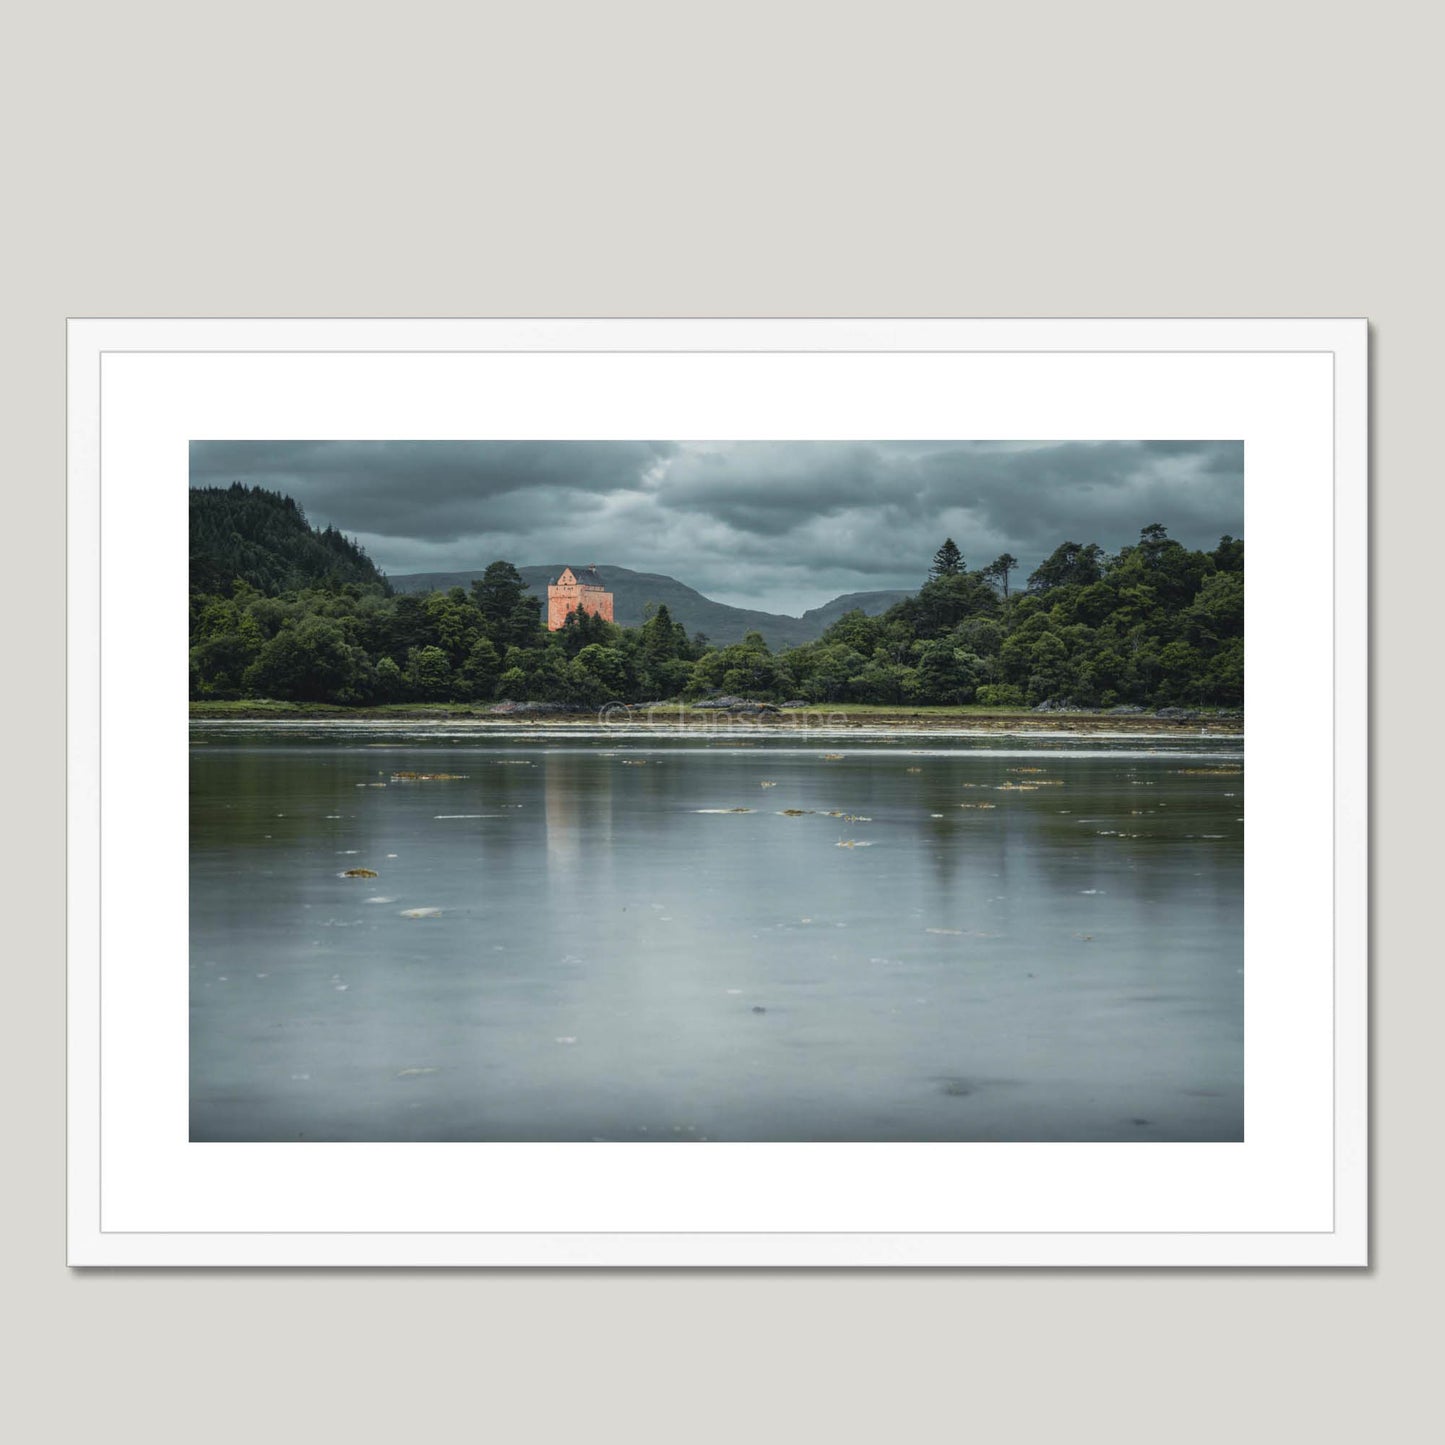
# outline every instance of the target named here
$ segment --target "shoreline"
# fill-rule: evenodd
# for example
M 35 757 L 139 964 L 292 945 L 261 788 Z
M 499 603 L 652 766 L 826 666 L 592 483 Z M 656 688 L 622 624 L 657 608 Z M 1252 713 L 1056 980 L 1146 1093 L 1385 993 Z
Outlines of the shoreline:
M 1244 738 L 1244 717 L 1198 713 L 1166 717 L 1150 714 L 955 708 L 814 708 L 764 712 L 732 711 L 678 707 L 562 713 L 496 713 L 478 708 L 416 705 L 349 708 L 302 704 L 192 703 L 190 725 L 231 724 L 285 728 L 299 725 L 350 726 L 372 731 L 401 727 L 426 731 L 460 728 L 480 734 L 663 736 L 715 735 L 783 737 L 789 734 L 1003 736 L 1034 735 L 1111 737 Z

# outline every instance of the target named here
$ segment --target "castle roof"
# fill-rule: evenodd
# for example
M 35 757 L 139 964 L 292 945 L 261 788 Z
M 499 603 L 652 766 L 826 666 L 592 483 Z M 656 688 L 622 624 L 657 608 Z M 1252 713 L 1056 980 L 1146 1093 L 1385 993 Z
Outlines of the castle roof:
M 563 570 L 571 570 L 578 584 L 583 586 L 602 587 L 604 584 L 595 566 L 580 567 L 574 566 Z

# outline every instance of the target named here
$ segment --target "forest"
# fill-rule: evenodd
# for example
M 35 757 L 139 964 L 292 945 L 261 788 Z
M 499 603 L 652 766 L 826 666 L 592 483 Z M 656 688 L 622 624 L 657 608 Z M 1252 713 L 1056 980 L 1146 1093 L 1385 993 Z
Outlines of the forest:
M 398 596 L 359 546 L 335 529 L 315 530 L 292 498 L 240 484 L 190 491 L 190 695 L 193 700 L 269 699 L 332 704 L 547 702 L 587 710 L 609 702 L 698 701 L 722 695 L 774 703 L 1108 707 L 1243 706 L 1244 541 L 1226 536 L 1209 552 L 1186 549 L 1157 522 L 1142 527 L 1138 542 L 1109 555 L 1098 544 L 1064 541 L 1018 586 L 1018 561 L 1007 553 L 973 569 L 950 538 L 939 547 L 917 592 L 876 617 L 850 611 L 815 641 L 774 652 L 757 632 L 725 647 L 686 632 L 661 605 L 632 629 L 574 612 L 556 633 L 544 629 L 542 602 L 509 561 L 494 561 L 471 587 Z

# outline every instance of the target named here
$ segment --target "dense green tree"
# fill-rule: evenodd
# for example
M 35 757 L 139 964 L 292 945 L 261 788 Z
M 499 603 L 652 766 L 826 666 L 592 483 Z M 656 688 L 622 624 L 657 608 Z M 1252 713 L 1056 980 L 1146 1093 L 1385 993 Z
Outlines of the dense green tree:
M 404 672 L 391 656 L 383 656 L 377 660 L 375 671 L 377 697 L 379 701 L 392 702 L 401 700 L 405 694 L 406 686 Z
M 482 618 L 486 634 L 501 651 L 514 644 L 525 646 L 533 642 L 540 627 L 540 601 L 527 585 L 513 563 L 497 560 L 487 567 L 482 578 L 472 583 L 473 600 Z
M 1226 534 L 1222 537 L 1218 546 L 1211 554 L 1218 571 L 1243 573 L 1244 561 L 1244 542 Z
M 1191 642 L 1216 646 L 1229 639 L 1242 637 L 1244 629 L 1244 588 L 1242 572 L 1221 572 L 1207 577 L 1190 603 L 1180 614 L 1181 629 Z
M 829 629 L 828 640 L 792 650 L 788 655 L 796 676 L 801 684 L 800 692 L 806 700 L 814 702 L 839 702 L 852 700 L 854 677 L 861 677 L 868 666 L 868 658 L 850 645 L 841 635 L 835 639 L 834 629 Z
M 610 640 L 612 626 L 598 614 L 579 607 L 568 613 L 561 628 L 555 635 L 556 642 L 570 658 L 574 658 L 587 646 L 604 644 Z
M 478 637 L 472 645 L 461 667 L 459 681 L 463 696 L 470 700 L 489 700 L 493 697 L 501 672 L 501 662 L 494 644 L 486 637 Z
M 529 589 L 514 564 L 499 560 L 492 563 L 486 568 L 483 577 L 471 584 L 473 600 L 493 637 L 508 622 L 517 604 Z
M 999 596 L 978 573 L 960 573 L 943 576 L 925 584 L 914 597 L 897 604 L 885 617 L 905 620 L 917 638 L 931 638 L 951 629 L 970 617 L 997 615 L 1000 605 Z
M 542 650 L 534 666 L 528 675 L 525 695 L 530 700 L 560 703 L 567 703 L 570 699 L 572 684 L 568 658 L 560 646 L 550 646 Z
M 521 666 L 513 666 L 504 670 L 498 682 L 496 693 L 500 700 L 514 702 L 528 699 L 528 674 Z
M 607 702 L 626 699 L 632 691 L 633 678 L 626 655 L 619 649 L 593 643 L 584 647 L 571 662 L 568 670 L 571 689 L 569 700 L 582 705 L 597 706 Z
M 447 701 L 453 696 L 453 672 L 445 650 L 435 645 L 412 649 L 408 652 L 405 674 L 406 684 L 411 695 L 419 701 Z
M 481 635 L 481 623 L 478 609 L 473 606 L 462 587 L 455 587 L 446 592 L 435 592 L 425 596 L 423 608 L 425 614 L 427 635 L 431 644 L 438 647 L 446 654 L 449 666 L 455 670 L 463 664 Z
M 955 645 L 951 638 L 943 637 L 924 644 L 919 654 L 918 664 L 912 686 L 913 699 L 924 704 L 955 705 L 971 702 L 984 670 L 982 659 Z
M 1102 549 L 1096 544 L 1081 544 L 1069 541 L 1060 545 L 1028 578 L 1027 586 L 1031 591 L 1042 592 L 1055 587 L 1088 584 L 1098 580 L 1103 574 L 1106 560 Z
M 255 659 L 246 670 L 243 683 L 249 694 L 287 700 L 353 702 L 364 701 L 370 689 L 370 667 L 365 653 L 348 642 L 343 628 L 331 619 L 310 615 L 291 626 L 285 627 L 260 648 Z
M 640 629 L 643 655 L 647 664 L 651 666 L 671 659 L 685 657 L 690 650 L 686 629 L 680 624 L 674 622 L 666 605 L 662 604 L 653 610 Z
M 882 637 L 884 628 L 880 619 L 869 616 L 860 609 L 854 609 L 844 614 L 827 630 L 829 639 L 866 656 L 871 655 Z

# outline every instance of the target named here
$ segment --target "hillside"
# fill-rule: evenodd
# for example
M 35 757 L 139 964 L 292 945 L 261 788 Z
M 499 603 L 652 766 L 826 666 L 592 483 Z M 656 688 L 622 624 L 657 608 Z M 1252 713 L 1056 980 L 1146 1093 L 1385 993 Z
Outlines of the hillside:
M 320 585 L 354 583 L 369 590 L 389 591 L 387 581 L 360 547 L 335 528 L 315 529 L 294 500 L 279 493 L 235 483 L 225 488 L 192 488 L 189 493 L 190 588 L 193 593 L 229 595 L 238 579 L 269 595 Z
M 681 623 L 689 634 L 701 632 L 714 643 L 724 645 L 738 642 L 750 629 L 760 632 L 773 650 L 817 640 L 830 624 L 855 607 L 875 616 L 910 594 L 896 590 L 847 594 L 797 617 L 733 607 L 713 600 L 671 577 L 599 564 L 598 571 L 614 595 L 615 621 L 626 626 L 639 626 L 644 620 L 648 603 L 665 604 L 675 621 Z M 390 578 L 391 586 L 399 593 L 444 590 L 457 585 L 467 589 L 482 571 L 406 574 Z M 547 585 L 563 570 L 561 563 L 518 569 L 535 594 L 545 599 Z
M 860 610 L 869 616 L 878 616 L 896 603 L 912 596 L 912 592 L 901 590 L 875 590 L 841 595 L 822 605 L 804 612 L 800 620 L 814 630 L 810 634 L 810 638 L 821 636 L 826 629 L 850 611 Z

